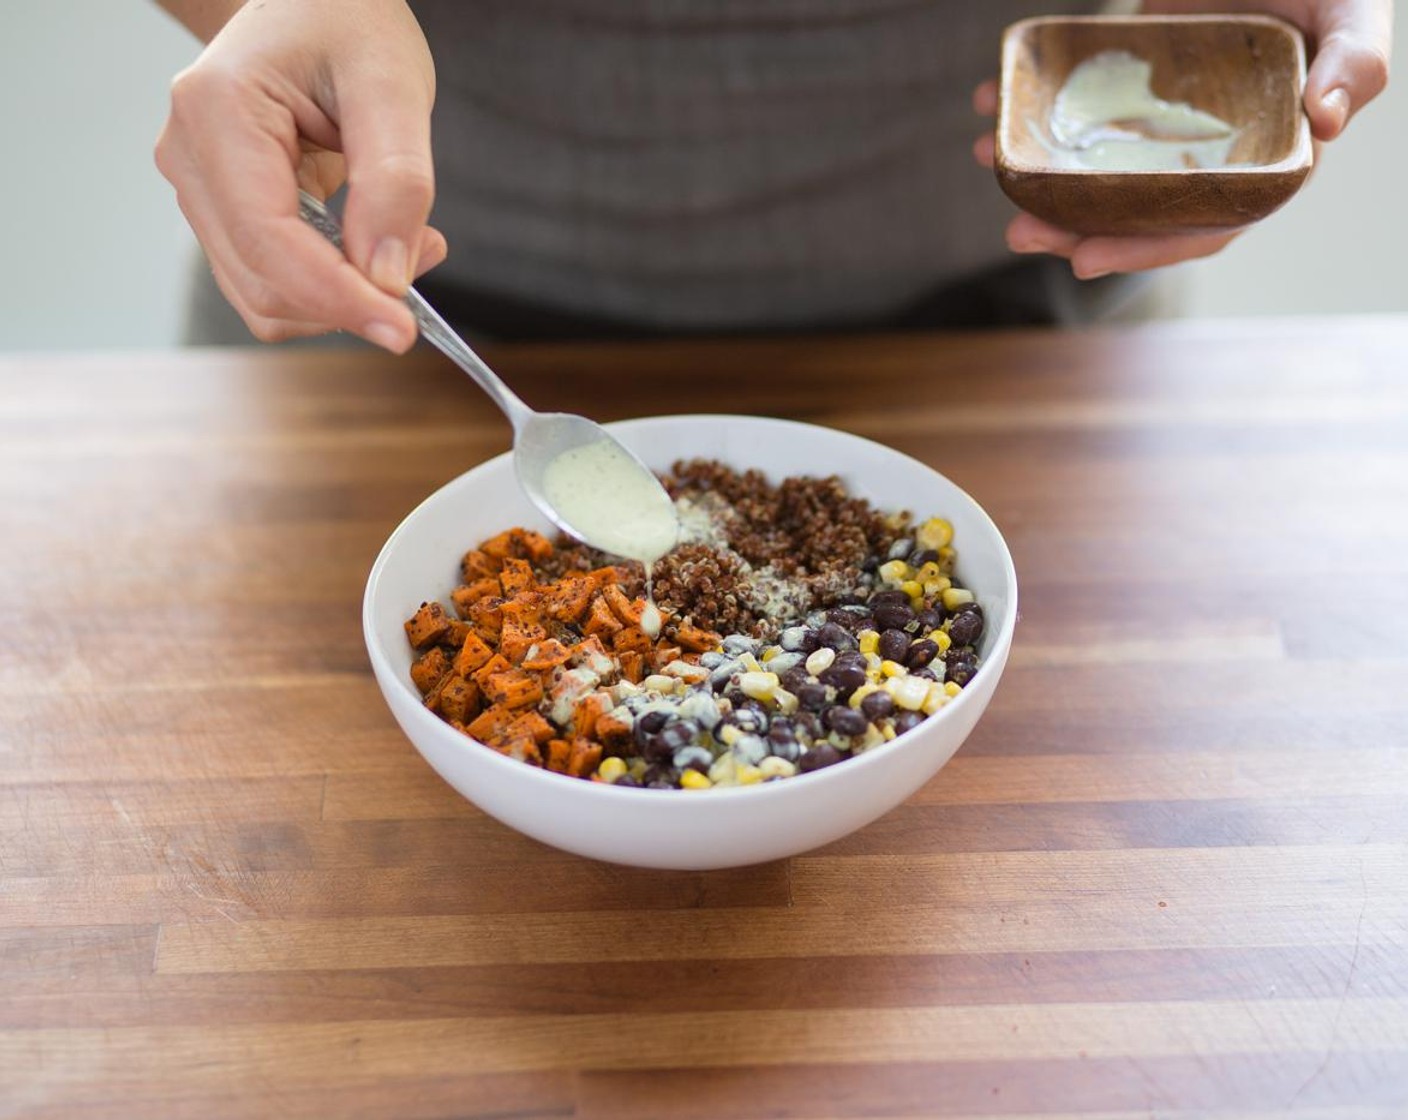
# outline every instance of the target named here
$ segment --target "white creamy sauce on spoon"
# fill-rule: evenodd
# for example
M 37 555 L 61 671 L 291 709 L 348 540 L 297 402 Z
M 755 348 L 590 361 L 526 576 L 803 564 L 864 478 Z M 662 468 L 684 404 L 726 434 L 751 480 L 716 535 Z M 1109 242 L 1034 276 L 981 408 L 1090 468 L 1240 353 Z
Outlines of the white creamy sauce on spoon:
M 675 506 L 663 489 L 613 442 L 604 440 L 570 449 L 556 456 L 547 466 L 543 481 L 546 497 L 563 519 L 589 542 L 607 552 L 640 562 L 646 567 L 647 601 L 640 627 L 652 639 L 659 635 L 662 619 L 650 596 L 652 565 L 676 545 L 680 528 Z
M 1149 171 L 1225 167 L 1239 131 L 1219 118 L 1181 102 L 1168 102 L 1156 96 L 1151 89 L 1152 64 L 1126 51 L 1110 50 L 1095 55 L 1076 66 L 1056 96 L 1049 121 L 1050 140 L 1034 122 L 1027 122 L 1059 168 L 1116 171 Z

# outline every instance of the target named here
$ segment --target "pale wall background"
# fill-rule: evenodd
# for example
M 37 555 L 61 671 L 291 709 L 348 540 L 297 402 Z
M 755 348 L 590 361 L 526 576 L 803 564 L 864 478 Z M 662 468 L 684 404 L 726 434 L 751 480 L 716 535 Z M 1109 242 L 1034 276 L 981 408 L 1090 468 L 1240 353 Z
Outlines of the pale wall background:
M 195 42 L 152 4 L 138 0 L 8 0 L 0 17 L 0 268 L 0 350 L 167 347 L 178 340 L 180 289 L 192 245 L 169 188 L 152 167 L 150 150 L 164 118 L 169 78 L 195 55 Z M 1282 212 L 1213 260 L 1184 268 L 1188 314 L 1255 315 L 1327 312 L 1408 311 L 1408 222 L 1405 218 L 1408 146 L 1402 143 L 1408 113 L 1408 19 L 1399 20 L 1397 52 L 1402 72 L 1396 84 L 1333 146 L 1312 181 Z

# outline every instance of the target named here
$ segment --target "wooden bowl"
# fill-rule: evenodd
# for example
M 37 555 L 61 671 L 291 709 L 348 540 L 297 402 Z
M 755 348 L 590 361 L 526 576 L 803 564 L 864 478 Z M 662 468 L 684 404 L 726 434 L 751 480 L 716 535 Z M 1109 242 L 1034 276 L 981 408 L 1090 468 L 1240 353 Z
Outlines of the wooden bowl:
M 1239 227 L 1258 221 L 1285 203 L 1304 182 L 1314 162 L 1309 123 L 1302 109 L 1306 52 L 1300 32 L 1284 22 L 1265 16 L 1190 16 L 1182 17 L 1041 17 L 1015 23 L 1004 32 L 994 170 L 1003 191 L 1022 209 L 1057 226 L 1077 233 L 1127 235 L 1209 231 Z M 1078 63 L 1106 50 L 1125 50 L 1151 63 L 1154 95 L 1209 112 L 1240 130 L 1227 167 L 1118 172 L 1057 167 L 1042 134 L 1059 90 Z

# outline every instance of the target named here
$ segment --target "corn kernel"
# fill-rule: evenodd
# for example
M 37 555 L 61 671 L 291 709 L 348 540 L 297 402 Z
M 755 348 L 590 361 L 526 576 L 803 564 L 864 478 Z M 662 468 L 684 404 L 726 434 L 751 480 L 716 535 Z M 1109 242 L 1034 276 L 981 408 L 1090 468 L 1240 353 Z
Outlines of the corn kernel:
M 881 674 L 886 677 L 901 677 L 906 675 L 906 668 L 901 664 L 892 660 L 887 659 L 882 661 L 880 668 Z
M 961 693 L 962 688 L 956 681 L 949 681 L 944 683 L 943 687 L 947 695 L 951 697 L 956 697 Z
M 779 757 L 770 755 L 762 760 L 758 765 L 758 769 L 764 779 L 773 778 L 783 778 L 795 775 L 796 767 L 794 763 Z
M 673 692 L 678 682 L 676 678 L 662 674 L 651 674 L 642 681 L 643 688 L 647 691 L 654 691 L 662 693 L 668 693 Z
M 692 768 L 686 768 L 681 775 L 680 784 L 683 789 L 710 789 L 714 783 L 707 776 Z
M 974 602 L 974 596 L 971 591 L 963 588 L 951 587 L 942 593 L 942 603 L 946 609 L 952 611 L 965 604 Z
M 827 647 L 821 647 L 811 653 L 805 661 L 805 668 L 809 674 L 816 676 L 831 666 L 835 659 L 835 651 Z
M 923 592 L 922 584 L 915 580 L 912 579 L 902 582 L 898 589 L 913 598 L 917 596 L 922 596 Z
M 765 665 L 780 653 L 784 652 L 780 646 L 773 645 L 766 648 L 761 655 L 761 663 Z
M 928 582 L 941 578 L 943 574 L 936 561 L 928 561 L 921 566 L 916 574 L 915 578 L 922 582 Z
M 956 551 L 951 547 L 945 546 L 938 549 L 939 555 L 939 563 L 947 570 L 951 567 L 952 563 L 956 558 Z
M 945 629 L 936 629 L 929 634 L 929 639 L 935 642 L 938 647 L 940 653 L 947 651 L 952 645 L 952 639 Z
M 932 715 L 949 702 L 950 698 L 939 683 L 932 682 L 921 708 L 925 715 Z
M 880 565 L 877 571 L 879 577 L 885 584 L 897 585 L 910 577 L 912 570 L 906 561 L 897 559 Z
M 757 784 L 763 780 L 764 774 L 758 766 L 744 764 L 736 767 L 736 780 L 739 785 Z
M 864 655 L 867 673 L 873 674 L 879 674 L 883 662 L 878 653 L 868 653 Z
M 723 745 L 730 748 L 744 734 L 736 724 L 723 724 L 716 733 L 718 741 Z
M 745 672 L 757 672 L 761 671 L 761 666 L 754 656 L 750 653 L 744 652 L 738 659 L 740 665 Z
M 881 728 L 882 735 L 885 741 L 891 741 L 897 737 L 897 732 L 892 724 L 886 723 Z
M 773 694 L 772 700 L 781 714 L 788 715 L 794 714 L 798 710 L 799 702 L 795 694 L 785 689 L 778 687 Z
M 859 650 L 863 653 L 873 653 L 878 649 L 879 633 L 873 630 L 863 630 L 858 633 Z
M 777 674 L 763 671 L 750 671 L 739 674 L 738 685 L 745 695 L 753 699 L 762 700 L 770 699 L 774 694 L 780 683 Z
M 953 529 L 951 523 L 941 518 L 930 518 L 918 527 L 915 533 L 915 539 L 918 546 L 922 549 L 933 549 L 938 550 L 950 545 L 953 538 Z
M 602 760 L 597 769 L 597 774 L 604 782 L 613 782 L 627 773 L 627 764 L 622 758 L 612 756 Z
M 921 676 L 896 678 L 892 695 L 896 705 L 907 710 L 916 711 L 921 708 L 928 694 L 930 682 Z

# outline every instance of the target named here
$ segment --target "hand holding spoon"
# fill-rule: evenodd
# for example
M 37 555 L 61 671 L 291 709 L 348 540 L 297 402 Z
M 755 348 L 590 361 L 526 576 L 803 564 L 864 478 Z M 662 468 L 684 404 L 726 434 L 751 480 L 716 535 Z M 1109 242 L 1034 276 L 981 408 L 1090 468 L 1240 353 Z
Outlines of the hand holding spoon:
M 599 425 L 581 416 L 564 413 L 538 413 L 525 404 L 411 286 L 405 297 L 422 335 L 472 378 L 509 419 L 514 431 L 514 465 L 521 489 L 534 505 L 565 533 L 603 551 L 649 564 L 669 551 L 678 540 L 679 526 L 673 503 L 652 471 L 633 453 Z M 304 191 L 299 191 L 299 215 L 340 250 L 343 245 L 339 220 L 322 202 Z

